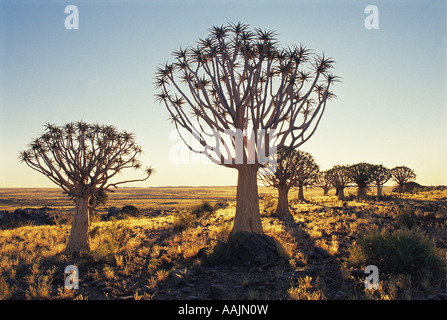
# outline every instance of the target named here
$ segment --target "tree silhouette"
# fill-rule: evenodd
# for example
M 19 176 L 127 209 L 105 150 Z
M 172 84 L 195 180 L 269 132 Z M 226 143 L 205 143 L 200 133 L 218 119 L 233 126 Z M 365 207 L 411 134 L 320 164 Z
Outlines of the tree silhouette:
M 232 233 L 245 232 L 264 235 L 260 217 L 257 178 L 258 169 L 276 157 L 276 148 L 289 146 L 284 155 L 306 142 L 316 130 L 325 110 L 327 100 L 335 96 L 330 90 L 337 77 L 330 73 L 334 62 L 331 58 L 314 54 L 302 45 L 284 49 L 279 47 L 275 32 L 258 29 L 249 30 L 249 26 L 241 23 L 235 24 L 230 23 L 226 26 L 212 26 L 209 37 L 199 40 L 196 46 L 174 51 L 175 62 L 162 65 L 157 70 L 155 86 L 160 91 L 156 96 L 157 100 L 165 105 L 180 136 L 191 151 L 204 154 L 214 163 L 238 170 L 236 213 Z
M 309 153 L 299 150 L 293 150 L 287 153 L 288 148 L 279 148 L 277 158 L 282 159 L 276 166 L 267 166 L 259 170 L 258 175 L 258 180 L 268 187 L 273 187 L 278 189 L 278 203 L 276 211 L 276 215 L 283 219 L 292 218 L 288 206 L 288 193 L 291 187 L 299 187 L 302 195 L 302 187 L 310 184 L 313 180 L 318 172 L 319 169 L 313 158 Z M 304 200 L 304 196 L 299 200 Z
M 75 199 L 76 206 L 70 234 L 65 253 L 78 253 L 89 249 L 89 238 L 88 234 L 89 218 L 89 198 L 102 190 L 109 191 L 121 184 L 146 180 L 153 172 L 152 168 L 145 169 L 145 178 L 121 181 L 111 181 L 126 169 L 141 169 L 141 163 L 137 158 L 142 152 L 141 147 L 135 143 L 134 135 L 125 131 L 119 132 L 115 127 L 95 124 L 90 124 L 80 121 L 75 123 L 68 123 L 61 127 L 51 124 L 46 124 L 44 133 L 39 137 L 33 140 L 29 149 L 20 153 L 20 160 L 33 169 L 45 175 L 54 183 L 61 187 L 65 194 Z
M 90 224 L 92 221 L 92 217 L 94 216 L 96 208 L 100 205 L 105 205 L 108 199 L 108 195 L 105 191 L 101 189 L 91 196 L 89 200 L 89 214 Z
M 398 166 L 391 169 L 392 180 L 393 179 L 398 185 L 398 192 L 402 194 L 405 190 L 405 184 L 409 182 L 413 181 L 416 179 L 416 175 L 413 170 L 405 166 Z
M 367 194 L 367 190 L 368 186 L 372 181 L 372 173 L 373 165 L 368 163 L 362 162 L 350 166 L 349 169 L 351 173 L 351 179 L 358 187 L 358 197 L 365 197 Z
M 298 157 L 299 167 L 297 171 L 297 175 L 298 185 L 297 183 L 298 191 L 298 200 L 305 201 L 303 188 L 308 186 L 313 185 L 318 175 L 319 171 L 319 167 L 316 163 L 312 155 L 309 153 L 302 151 L 298 151 Z
M 326 196 L 327 196 L 329 191 L 332 187 L 331 181 L 329 180 L 327 171 L 321 171 L 323 172 L 319 172 L 314 182 L 314 185 L 323 189 L 323 195 Z
M 344 165 L 335 165 L 335 166 L 327 171 L 327 176 L 336 190 L 336 195 L 338 196 L 338 200 L 344 200 L 345 198 L 344 193 L 344 189 L 352 182 L 351 173 L 351 172 L 348 166 Z
M 377 190 L 377 197 L 380 198 L 384 195 L 382 195 L 383 186 L 391 177 L 391 171 L 382 165 L 374 165 L 372 169 L 372 181 L 376 184 Z

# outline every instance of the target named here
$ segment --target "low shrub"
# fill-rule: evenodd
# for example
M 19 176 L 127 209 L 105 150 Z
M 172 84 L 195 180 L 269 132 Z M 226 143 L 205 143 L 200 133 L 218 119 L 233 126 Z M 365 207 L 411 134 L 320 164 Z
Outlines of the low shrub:
M 173 228 L 178 231 L 182 231 L 187 229 L 193 226 L 197 218 L 193 213 L 189 212 L 181 212 L 174 216 L 173 223 Z
M 119 251 L 120 247 L 122 247 L 126 241 L 130 233 L 131 228 L 127 226 L 120 226 L 115 223 L 105 228 L 93 228 L 90 234 L 94 238 L 98 238 L 98 243 L 97 247 L 91 250 L 90 255 L 96 263 L 97 262 L 110 263 L 114 258 L 114 254 Z
M 436 248 L 434 241 L 419 229 L 415 228 L 412 229 L 404 228 L 395 230 L 392 234 L 386 231 L 373 230 L 359 234 L 357 241 L 349 250 L 349 261 L 351 264 L 376 265 L 381 270 L 396 274 L 408 273 L 415 276 L 424 274 L 439 275 L 444 274 L 445 270 L 445 259 L 440 249 Z
M 122 207 L 120 212 L 124 215 L 135 217 L 138 217 L 140 215 L 140 211 L 134 206 L 132 205 L 127 205 L 123 207 Z
M 410 229 L 413 228 L 416 223 L 416 217 L 413 211 L 409 208 L 405 208 L 400 210 L 399 214 L 396 216 L 396 220 L 399 226 L 401 227 L 405 227 Z
M 191 213 L 198 217 L 208 214 L 212 213 L 216 210 L 215 209 L 209 202 L 203 202 L 202 204 L 192 208 L 192 209 Z

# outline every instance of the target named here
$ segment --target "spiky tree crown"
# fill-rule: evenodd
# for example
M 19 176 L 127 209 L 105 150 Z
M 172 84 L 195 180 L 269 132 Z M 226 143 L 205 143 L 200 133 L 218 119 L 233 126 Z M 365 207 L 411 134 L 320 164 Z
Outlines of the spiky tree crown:
M 373 165 L 368 163 L 362 162 L 361 163 L 355 164 L 350 166 L 349 168 L 351 176 L 352 181 L 358 185 L 359 186 L 365 187 L 370 184 L 373 180 Z
M 391 177 L 391 173 L 390 169 L 387 168 L 382 165 L 374 165 L 372 171 L 372 178 L 375 183 L 381 185 L 387 182 Z
M 272 166 L 267 166 L 259 171 L 258 176 L 258 180 L 267 186 L 272 186 L 276 187 L 280 186 L 284 186 L 289 188 L 294 187 L 298 187 L 300 184 L 304 186 L 312 184 L 319 172 L 319 167 L 310 153 L 300 150 L 292 150 L 291 152 L 287 152 L 288 148 L 281 148 L 278 151 L 278 158 L 283 159 L 277 164 L 276 168 Z
M 236 145 L 234 136 L 230 142 L 224 140 L 224 132 L 242 130 L 266 130 L 268 135 L 275 129 L 275 142 L 269 141 L 272 137 L 267 138 L 265 143 L 273 143 L 278 147 L 287 145 L 294 149 L 309 139 L 317 127 L 326 106 L 326 100 L 336 97 L 331 90 L 332 85 L 340 79 L 331 73 L 334 62 L 332 58 L 316 55 L 302 45 L 284 49 L 279 47 L 275 32 L 258 29 L 250 30 L 248 25 L 240 23 L 219 27 L 215 26 L 210 29 L 210 34 L 207 38 L 199 40 L 197 46 L 174 51 L 175 62 L 162 65 L 157 70 L 155 86 L 160 91 L 155 98 L 167 107 L 170 117 L 185 142 L 192 151 L 205 154 L 215 163 L 232 166 L 237 163 L 234 154 Z M 200 143 L 199 148 L 188 143 L 180 129 L 184 129 Z M 250 149 L 248 139 L 244 136 L 243 143 L 244 161 L 249 158 Z M 260 151 L 255 147 L 255 159 Z M 211 139 L 205 135 L 213 131 Z
M 416 179 L 416 175 L 413 170 L 405 166 L 397 166 L 399 167 L 394 167 L 391 171 L 392 178 L 397 184 L 402 185 L 408 182 L 413 181 Z
M 332 185 L 330 179 L 329 181 L 328 171 L 323 171 L 319 172 L 314 182 L 315 185 L 324 189 L 330 189 Z
M 352 178 L 349 166 L 343 165 L 335 165 L 335 166 L 327 171 L 327 174 L 328 178 L 331 182 L 335 189 L 340 190 L 338 189 L 342 189 L 346 187 L 352 182 Z
M 100 190 L 107 190 L 120 184 L 129 182 L 144 181 L 155 171 L 151 168 L 146 168 L 145 177 L 141 179 L 123 181 L 111 183 L 110 180 L 125 169 L 141 169 L 142 165 L 138 158 L 142 152 L 142 148 L 136 144 L 134 135 L 125 131 L 119 132 L 114 126 L 94 124 L 90 124 L 80 121 L 68 123 L 61 127 L 51 124 L 46 124 L 44 133 L 32 141 L 29 149 L 21 152 L 19 159 L 33 169 L 45 175 L 53 182 L 58 185 L 69 195 L 73 197 L 91 196 Z

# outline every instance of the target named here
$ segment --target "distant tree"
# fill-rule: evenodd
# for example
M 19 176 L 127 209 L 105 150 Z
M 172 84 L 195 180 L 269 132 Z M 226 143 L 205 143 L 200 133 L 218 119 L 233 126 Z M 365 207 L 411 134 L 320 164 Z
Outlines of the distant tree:
M 278 158 L 282 159 L 277 165 L 276 167 L 269 165 L 264 168 L 259 170 L 258 175 L 258 180 L 268 187 L 273 187 L 278 189 L 278 203 L 276 211 L 277 216 L 286 219 L 291 217 L 288 205 L 288 193 L 291 188 L 308 185 L 315 176 L 318 171 L 318 167 L 313 158 L 309 153 L 299 150 L 294 150 L 288 153 L 288 148 L 280 148 L 278 151 Z
M 383 196 L 382 192 L 383 188 L 383 186 L 391 177 L 391 171 L 387 168 L 382 165 L 373 165 L 372 172 L 372 179 L 375 184 L 376 184 L 377 188 L 377 197 L 381 198 Z
M 351 176 L 351 172 L 348 166 L 344 165 L 335 165 L 335 166 L 327 171 L 327 176 L 336 190 L 336 195 L 338 196 L 338 200 L 344 200 L 345 198 L 344 194 L 344 190 L 352 181 Z
M 89 219 L 89 201 L 92 196 L 102 191 L 109 191 L 121 184 L 139 181 L 145 181 L 154 172 L 152 168 L 145 169 L 145 178 L 122 181 L 111 181 L 126 169 L 141 169 L 141 163 L 137 158 L 142 152 L 141 147 L 136 144 L 133 134 L 124 131 L 120 133 L 114 126 L 106 125 L 90 124 L 80 121 L 75 123 L 68 123 L 61 127 L 51 124 L 45 125 L 45 132 L 31 143 L 29 149 L 20 153 L 20 160 L 33 169 L 43 174 L 63 189 L 64 193 L 75 199 L 76 206 L 70 234 L 66 250 L 66 254 L 77 253 L 89 250 L 89 237 L 88 233 Z
M 94 216 L 96 208 L 101 205 L 105 205 L 108 199 L 108 194 L 102 189 L 100 189 L 94 194 L 90 197 L 89 202 L 89 212 L 90 222 Z
M 323 195 L 326 196 L 327 196 L 329 191 L 332 187 L 331 181 L 328 179 L 328 175 L 327 171 L 321 171 L 323 172 L 319 172 L 314 182 L 314 185 L 323 189 Z
M 319 167 L 316 163 L 312 155 L 309 153 L 301 151 L 299 154 L 299 161 L 300 167 L 297 171 L 298 181 L 298 200 L 305 201 L 304 194 L 304 187 L 307 187 L 313 185 L 318 175 L 319 171 Z
M 373 165 L 365 162 L 361 162 L 350 166 L 349 168 L 351 175 L 351 179 L 358 187 L 358 197 L 365 197 L 367 194 L 367 189 L 373 180 L 372 171 Z
M 413 181 L 416 179 L 416 175 L 413 170 L 405 166 L 398 166 L 391 169 L 392 180 L 393 179 L 398 185 L 398 189 L 399 193 L 403 193 L 405 190 L 405 184 L 409 182 Z
M 240 23 L 212 27 L 209 36 L 199 41 L 197 46 L 175 50 L 175 63 L 167 63 L 158 68 L 155 85 L 158 90 L 157 100 L 165 105 L 176 128 L 186 145 L 194 152 L 206 155 L 214 163 L 238 170 L 238 175 L 235 218 L 232 231 L 233 235 L 240 232 L 252 234 L 264 235 L 260 216 L 257 180 L 258 169 L 268 161 L 264 159 L 268 156 L 276 157 L 276 151 L 267 155 L 267 150 L 274 145 L 278 148 L 288 146 L 286 154 L 306 142 L 314 133 L 324 112 L 328 99 L 335 97 L 331 90 L 333 83 L 339 79 L 331 73 L 334 61 L 328 57 L 315 55 L 303 46 L 279 47 L 275 32 L 260 29 L 250 30 L 248 25 Z

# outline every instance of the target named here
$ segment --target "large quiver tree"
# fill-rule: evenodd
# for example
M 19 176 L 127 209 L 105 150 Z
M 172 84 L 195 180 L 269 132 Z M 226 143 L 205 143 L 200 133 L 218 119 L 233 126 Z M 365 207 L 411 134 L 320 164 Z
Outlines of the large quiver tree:
M 33 169 L 45 175 L 53 182 L 62 188 L 67 195 L 75 199 L 76 206 L 71 230 L 66 250 L 68 254 L 89 250 L 89 238 L 88 234 L 89 218 L 89 201 L 90 197 L 102 190 L 109 191 L 121 184 L 126 183 L 146 180 L 153 172 L 152 168 L 145 169 L 145 177 L 138 179 L 118 181 L 113 179 L 125 169 L 141 169 L 141 164 L 137 157 L 142 153 L 141 147 L 135 143 L 134 135 L 125 131 L 120 132 L 113 126 L 90 124 L 81 121 L 74 123 L 69 123 L 61 127 L 50 124 L 46 124 L 44 133 L 30 144 L 30 149 L 20 152 L 20 159 Z
M 398 185 L 398 192 L 401 193 L 405 192 L 405 184 L 409 182 L 413 181 L 416 179 L 416 175 L 413 170 L 405 166 L 398 166 L 391 169 L 392 180 L 393 179 Z
M 304 143 L 313 135 L 323 115 L 327 100 L 334 96 L 330 89 L 338 77 L 331 74 L 333 60 L 324 56 L 317 56 L 302 46 L 295 46 L 285 49 L 279 47 L 274 32 L 257 29 L 250 31 L 248 25 L 239 23 L 218 27 L 212 27 L 208 37 L 199 41 L 197 46 L 175 50 L 175 63 L 167 63 L 158 68 L 156 79 L 156 87 L 160 90 L 156 98 L 167 107 L 171 118 L 183 140 L 192 151 L 204 154 L 215 163 L 238 170 L 236 215 L 232 233 L 245 232 L 263 234 L 260 216 L 257 183 L 257 173 L 260 166 L 272 161 L 276 156 L 276 148 L 288 146 L 288 152 Z M 192 144 L 188 136 L 193 138 Z

